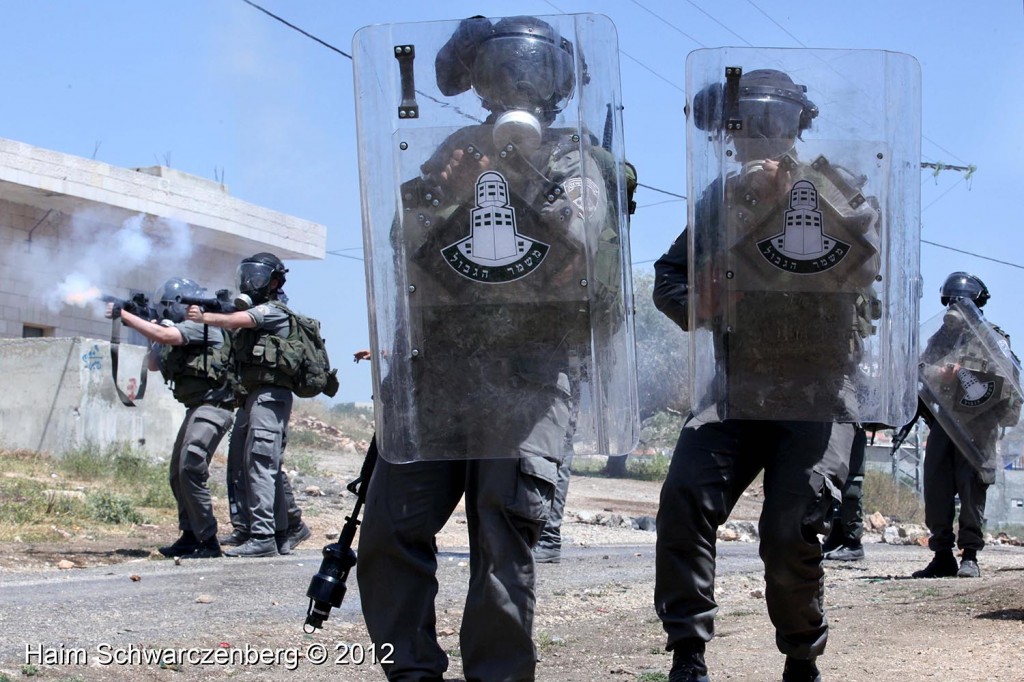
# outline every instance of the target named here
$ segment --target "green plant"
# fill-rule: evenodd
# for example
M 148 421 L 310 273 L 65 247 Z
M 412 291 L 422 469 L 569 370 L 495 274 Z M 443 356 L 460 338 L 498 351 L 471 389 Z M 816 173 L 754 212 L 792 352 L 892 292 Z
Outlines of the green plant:
M 639 674 L 637 677 L 637 682 L 668 682 L 668 677 L 666 674 L 659 672 L 645 672 Z
M 545 631 L 538 634 L 536 644 L 539 649 L 544 650 L 556 646 L 565 646 L 566 644 L 564 639 L 559 637 L 554 637 L 549 633 Z
M 130 499 L 121 495 L 104 491 L 88 494 L 87 501 L 90 516 L 97 521 L 114 524 L 138 524 L 146 521 L 136 509 Z
M 106 453 L 97 445 L 93 443 L 88 443 L 80 447 L 65 453 L 58 461 L 58 469 L 68 476 L 82 481 L 94 480 L 102 476 L 108 469 L 107 463 L 109 459 Z
M 21 666 L 21 674 L 24 676 L 32 676 L 39 675 L 41 672 L 40 668 L 34 665 L 30 664 L 26 664 Z
M 286 462 L 289 470 L 294 469 L 305 475 L 318 476 L 325 474 L 321 466 L 321 457 L 317 453 L 307 450 L 295 450 L 289 449 L 286 455 Z M 291 440 L 289 440 L 289 446 L 291 446 Z
M 636 457 L 631 457 L 627 462 L 627 478 L 636 479 L 648 481 L 662 481 L 666 478 L 671 460 L 671 456 L 659 455 Z

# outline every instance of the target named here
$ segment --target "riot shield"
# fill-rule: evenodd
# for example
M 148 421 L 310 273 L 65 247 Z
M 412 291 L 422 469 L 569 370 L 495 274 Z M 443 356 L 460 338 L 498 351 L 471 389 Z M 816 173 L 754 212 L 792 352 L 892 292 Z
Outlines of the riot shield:
M 376 428 L 381 455 L 391 462 L 521 456 L 526 453 L 561 456 L 570 437 L 577 453 L 622 454 L 633 449 L 639 434 L 617 48 L 614 26 L 605 16 L 564 15 L 552 17 L 517 17 L 364 27 L 355 35 L 353 45 L 367 285 L 374 363 Z
M 919 228 L 920 75 L 917 61 L 906 55 L 879 51 L 726 48 L 694 51 L 687 57 L 687 133 L 689 245 L 690 398 L 696 417 L 708 421 L 731 419 L 906 423 L 916 408 L 917 327 Z
M 964 299 L 951 303 L 946 310 L 922 324 L 920 337 L 926 340 L 919 364 L 919 382 L 920 396 L 941 427 L 968 461 L 985 477 L 991 478 L 1001 464 L 997 444 L 1001 428 L 1017 426 L 1022 400 L 1020 363 L 1009 347 L 1008 341 L 987 322 L 972 301 Z

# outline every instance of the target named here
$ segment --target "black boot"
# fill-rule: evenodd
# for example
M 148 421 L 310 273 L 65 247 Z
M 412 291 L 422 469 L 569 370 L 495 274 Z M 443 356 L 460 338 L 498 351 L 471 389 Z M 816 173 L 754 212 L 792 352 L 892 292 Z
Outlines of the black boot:
M 936 552 L 931 562 L 923 569 L 916 571 L 912 574 L 912 578 L 933 578 L 952 577 L 957 575 L 958 567 L 956 559 L 953 555 L 952 550 L 945 550 Z
M 845 535 L 837 518 L 836 519 L 832 522 L 830 531 L 822 543 L 822 550 L 824 556 L 844 545 Z
M 310 538 L 312 534 L 309 528 L 304 522 L 300 521 L 299 525 L 288 529 L 286 537 L 287 539 L 289 552 L 297 547 L 301 543 Z
M 223 556 L 220 544 L 215 534 L 204 541 L 191 553 L 183 557 L 189 559 L 212 558 L 218 558 Z
M 191 530 L 187 530 L 182 532 L 181 536 L 171 545 L 159 548 L 158 550 L 164 557 L 177 557 L 191 554 L 200 544 L 198 540 Z
M 234 528 L 230 534 L 219 539 L 219 544 L 227 546 L 238 546 L 243 544 L 250 538 L 249 533 L 238 528 Z
M 822 682 L 822 677 L 817 667 L 814 659 L 797 659 L 787 656 L 783 674 L 783 682 Z
M 673 648 L 673 662 L 669 677 L 669 682 L 708 682 L 707 669 L 704 658 L 705 642 L 699 639 L 690 639 L 677 643 Z

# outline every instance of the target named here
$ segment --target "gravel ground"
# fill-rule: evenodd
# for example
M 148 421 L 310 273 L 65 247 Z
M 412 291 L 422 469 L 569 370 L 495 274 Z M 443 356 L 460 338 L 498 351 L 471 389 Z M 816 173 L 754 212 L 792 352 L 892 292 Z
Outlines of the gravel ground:
M 323 644 L 333 657 L 369 646 L 353 577 L 343 607 L 313 636 L 300 631 L 306 605 L 304 590 L 319 563 L 319 546 L 340 527 L 353 499 L 341 488 L 359 469 L 358 455 L 327 456 L 321 476 L 297 475 L 297 491 L 315 485 L 324 495 L 302 494 L 300 502 L 315 536 L 292 556 L 257 560 L 220 559 L 176 564 L 149 556 L 148 550 L 174 534 L 170 528 L 141 529 L 130 537 L 71 539 L 65 545 L 4 546 L 0 556 L 0 672 L 12 679 L 81 680 L 305 679 L 384 680 L 380 670 L 366 662 L 315 665 L 305 656 L 272 664 L 194 666 L 102 665 L 96 646 L 255 648 L 307 653 L 311 645 Z M 1024 680 L 1024 547 L 990 546 L 981 555 L 982 579 L 905 580 L 928 561 L 931 553 L 918 546 L 891 546 L 869 533 L 865 561 L 827 565 L 826 609 L 832 628 L 827 654 L 819 660 L 825 680 Z M 538 565 L 538 599 L 535 635 L 540 658 L 537 679 L 542 682 L 653 682 L 666 679 L 671 657 L 663 651 L 664 637 L 652 605 L 655 533 L 580 522 L 600 514 L 639 517 L 656 514 L 659 483 L 580 476 L 570 486 L 562 563 Z M 721 607 L 707 657 L 713 680 L 779 680 L 783 664 L 765 608 L 762 568 L 755 542 L 719 542 L 717 594 Z M 438 537 L 440 551 L 438 623 L 442 644 L 452 657 L 447 679 L 462 680 L 457 637 L 468 574 L 464 514 L 459 510 Z M 90 653 L 87 665 L 24 663 L 26 645 L 57 651 L 81 647 Z M 756 488 L 738 506 L 733 519 L 756 521 L 760 504 Z M 53 568 L 61 558 L 73 560 L 75 570 Z

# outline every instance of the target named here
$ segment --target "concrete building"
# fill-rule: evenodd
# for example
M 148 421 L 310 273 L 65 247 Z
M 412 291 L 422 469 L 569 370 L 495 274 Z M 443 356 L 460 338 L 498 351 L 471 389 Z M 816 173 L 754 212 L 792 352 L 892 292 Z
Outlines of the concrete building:
M 149 295 L 169 276 L 188 276 L 212 291 L 233 287 L 234 272 L 241 257 L 268 250 L 284 259 L 321 259 L 325 256 L 326 227 L 233 198 L 223 184 L 163 167 L 128 169 L 0 138 L 0 396 L 0 446 L 61 451 L 86 441 L 102 444 L 124 439 L 166 455 L 183 413 L 157 374 L 151 375 L 147 395 L 135 409 L 123 406 L 114 392 L 110 366 L 111 321 L 102 318 L 102 305 L 94 298 L 101 292 L 125 298 L 140 291 Z M 144 339 L 134 332 L 122 334 L 120 385 L 130 391 L 130 380 L 139 378 Z M 21 340 L 43 338 L 37 344 Z

